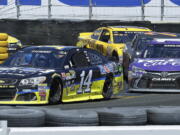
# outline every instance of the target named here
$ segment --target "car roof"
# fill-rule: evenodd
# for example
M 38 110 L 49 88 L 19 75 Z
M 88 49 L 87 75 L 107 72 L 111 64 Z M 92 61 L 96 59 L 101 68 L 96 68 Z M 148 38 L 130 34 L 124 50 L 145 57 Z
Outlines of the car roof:
M 168 38 L 170 39 L 155 39 L 151 41 L 150 42 L 151 45 L 156 45 L 165 44 L 168 45 L 166 44 L 171 45 L 180 45 L 180 39 L 172 39 Z
M 152 31 L 150 29 L 145 27 L 131 26 L 108 26 L 108 28 L 110 28 L 114 31 Z
M 23 49 L 24 50 L 40 50 L 38 49 L 47 50 L 62 50 L 60 51 L 70 50 L 74 48 L 79 48 L 75 46 L 71 46 L 57 45 L 42 45 L 40 46 L 29 46 Z
M 145 32 L 143 33 L 138 33 L 138 35 L 137 33 L 138 37 L 143 38 L 141 37 L 148 38 L 180 38 L 180 35 L 179 35 L 175 33 L 161 32 Z

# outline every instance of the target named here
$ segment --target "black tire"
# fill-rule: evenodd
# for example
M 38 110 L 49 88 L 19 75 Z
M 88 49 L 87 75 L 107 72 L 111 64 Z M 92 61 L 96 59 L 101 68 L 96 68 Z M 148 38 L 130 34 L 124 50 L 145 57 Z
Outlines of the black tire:
M 119 62 L 119 58 L 117 53 L 115 52 L 113 52 L 112 56 L 115 61 L 115 62 Z
M 180 123 L 180 108 L 173 108 L 168 107 L 164 108 L 156 108 L 148 109 L 147 113 L 148 115 L 148 122 L 149 124 L 164 125 L 179 125 Z
M 8 127 L 37 127 L 44 126 L 45 122 L 45 113 L 43 111 L 31 109 L 4 109 L 0 111 L 0 120 L 7 120 L 8 122 Z
M 56 104 L 62 101 L 62 94 L 63 90 L 62 92 L 63 89 L 61 81 L 58 79 L 54 79 L 51 85 L 49 99 L 49 104 Z
M 112 97 L 113 93 L 113 78 L 111 77 L 107 77 L 106 82 L 105 80 L 102 94 L 105 100 L 106 99 L 110 99 Z
M 110 126 L 115 125 L 113 126 L 124 125 L 143 125 L 147 123 L 147 114 L 145 110 L 143 109 L 135 109 L 137 108 L 130 109 L 132 108 L 128 109 L 114 108 L 110 109 L 108 109 L 104 111 L 98 111 L 99 118 L 100 124 L 101 125 Z
M 49 126 L 97 126 L 99 124 L 98 117 L 97 113 L 93 111 L 85 110 L 69 110 L 65 111 L 59 110 L 52 110 L 54 111 L 48 110 L 50 111 L 46 111 L 46 125 Z

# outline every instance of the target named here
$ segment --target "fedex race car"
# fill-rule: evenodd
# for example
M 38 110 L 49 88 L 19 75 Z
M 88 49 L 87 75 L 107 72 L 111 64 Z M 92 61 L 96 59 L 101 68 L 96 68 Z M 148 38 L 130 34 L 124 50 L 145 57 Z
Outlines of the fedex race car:
M 114 94 L 118 94 L 123 88 L 123 78 L 121 72 L 121 66 L 113 62 L 108 61 L 104 56 L 93 50 L 82 48 L 73 47 L 57 46 L 36 46 L 25 48 L 14 54 L 12 57 L 8 58 L 6 62 L 0 66 L 0 104 L 45 104 L 50 103 L 52 104 L 60 102 L 67 102 L 88 100 L 97 99 L 108 99 Z
M 178 39 L 157 39 L 155 40 L 149 42 L 149 43 L 142 53 L 141 56 L 134 58 L 134 61 L 130 64 L 128 76 L 129 87 L 129 91 L 144 92 L 180 92 L 180 40 Z

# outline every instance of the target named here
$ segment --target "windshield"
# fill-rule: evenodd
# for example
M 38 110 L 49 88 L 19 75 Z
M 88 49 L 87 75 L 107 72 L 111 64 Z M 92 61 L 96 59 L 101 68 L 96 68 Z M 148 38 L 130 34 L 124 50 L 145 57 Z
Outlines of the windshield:
M 143 58 L 180 58 L 180 52 L 179 54 L 180 50 L 180 45 L 151 45 L 153 46 L 148 46 L 146 50 L 145 50 L 143 54 Z
M 8 59 L 3 65 L 3 66 L 18 67 L 26 67 L 43 68 L 60 68 L 61 63 L 64 57 L 64 54 L 60 54 L 49 51 L 41 51 L 37 50 L 39 51 L 25 52 L 24 51 L 20 52 L 16 53 L 16 54 Z
M 124 43 L 131 42 L 136 34 L 141 33 L 143 32 L 137 31 L 138 32 L 127 31 L 123 32 L 125 31 L 113 31 L 114 44 L 115 43 Z

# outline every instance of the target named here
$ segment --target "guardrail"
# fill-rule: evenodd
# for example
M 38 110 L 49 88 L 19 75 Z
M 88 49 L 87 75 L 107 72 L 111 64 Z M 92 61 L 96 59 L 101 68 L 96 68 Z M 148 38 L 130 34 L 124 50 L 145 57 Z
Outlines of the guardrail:
M 48 134 L 57 135 L 179 135 L 180 131 L 180 126 L 125 126 L 109 127 L 103 126 L 101 127 L 56 127 L 46 128 L 48 127 L 42 128 L 5 128 L 1 135 L 50 135 Z

